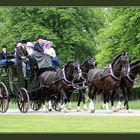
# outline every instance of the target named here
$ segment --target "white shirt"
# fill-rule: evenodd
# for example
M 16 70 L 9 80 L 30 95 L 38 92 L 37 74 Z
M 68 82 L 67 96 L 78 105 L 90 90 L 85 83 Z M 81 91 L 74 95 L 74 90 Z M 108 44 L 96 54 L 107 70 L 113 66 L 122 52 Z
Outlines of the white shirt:
M 48 55 L 52 57 L 56 57 L 56 53 L 54 49 L 51 47 L 52 48 L 48 48 L 44 47 L 44 52 Z
M 33 53 L 33 49 L 28 47 L 26 47 L 26 49 L 29 55 L 31 55 Z

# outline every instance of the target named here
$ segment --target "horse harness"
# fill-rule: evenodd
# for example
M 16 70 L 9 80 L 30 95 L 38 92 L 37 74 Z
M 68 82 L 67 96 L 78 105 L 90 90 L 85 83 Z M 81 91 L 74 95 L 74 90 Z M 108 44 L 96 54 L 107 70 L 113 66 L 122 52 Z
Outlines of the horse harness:
M 105 78 L 109 76 L 113 77 L 113 79 L 117 80 L 115 81 L 120 81 L 121 79 L 121 75 L 120 77 L 116 77 L 114 74 L 111 63 L 109 66 L 105 67 L 101 73 L 100 72 L 100 77 L 94 80 L 101 80 L 101 81 Z M 110 74 L 104 76 L 104 72 L 109 69 L 110 70 Z

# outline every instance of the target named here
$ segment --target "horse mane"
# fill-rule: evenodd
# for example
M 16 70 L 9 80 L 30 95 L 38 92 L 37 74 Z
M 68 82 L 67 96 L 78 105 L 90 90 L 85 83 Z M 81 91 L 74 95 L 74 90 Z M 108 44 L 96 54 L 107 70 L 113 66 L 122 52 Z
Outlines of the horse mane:
M 137 61 L 130 63 L 130 67 L 134 66 L 139 63 L 140 63 L 140 60 L 137 60 Z
M 122 55 L 122 53 L 118 55 L 117 55 L 113 61 L 112 61 L 111 65 L 114 65 L 115 61 Z
M 64 69 L 69 65 L 71 65 L 69 64 L 75 62 L 73 61 L 75 60 L 70 60 L 64 65 Z
M 88 59 L 94 59 L 90 56 L 88 56 L 82 64 L 83 66 L 85 64 Z

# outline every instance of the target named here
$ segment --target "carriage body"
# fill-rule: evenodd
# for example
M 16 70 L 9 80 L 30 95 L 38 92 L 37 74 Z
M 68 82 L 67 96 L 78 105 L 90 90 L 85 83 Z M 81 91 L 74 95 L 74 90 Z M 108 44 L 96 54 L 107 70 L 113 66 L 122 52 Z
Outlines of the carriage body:
M 26 82 L 24 81 L 22 77 L 23 77 L 19 66 L 15 65 L 14 62 L 7 61 L 9 62 L 5 64 L 0 66 L 0 77 L 1 75 L 0 82 L 0 92 L 1 96 L 0 101 L 0 112 L 4 113 L 5 112 L 6 112 L 9 106 L 9 102 L 13 103 L 17 103 L 18 107 L 19 108 L 21 112 L 27 112 L 28 109 L 24 107 L 23 108 L 23 104 L 27 106 L 28 103 L 29 105 L 29 99 L 28 94 L 25 88 L 24 87 L 26 86 Z M 25 102 L 21 104 L 21 102 Z

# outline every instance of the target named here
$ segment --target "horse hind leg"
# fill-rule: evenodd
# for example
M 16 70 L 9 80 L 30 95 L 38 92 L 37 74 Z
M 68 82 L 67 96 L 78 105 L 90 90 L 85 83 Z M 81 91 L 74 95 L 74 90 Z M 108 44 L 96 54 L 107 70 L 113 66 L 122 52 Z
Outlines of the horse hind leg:
M 79 90 L 79 97 L 77 107 L 76 111 L 79 112 L 81 112 L 80 105 L 81 99 L 82 101 L 83 91 L 81 90 Z
M 48 110 L 50 113 L 52 110 L 52 105 L 51 100 L 49 100 L 48 105 L 49 105 Z
M 65 92 L 63 90 L 61 96 L 62 94 L 62 101 L 61 108 L 61 112 L 68 113 L 69 111 L 66 107 L 67 101 L 68 103 L 68 98 Z
M 112 110 L 113 112 L 117 112 L 117 110 L 114 105 L 114 96 L 116 92 L 116 90 L 113 90 L 111 96 L 111 104 Z
M 94 86 L 94 90 L 91 91 L 93 91 L 90 99 L 89 108 L 90 112 L 93 113 L 95 112 L 95 109 L 93 100 L 97 92 L 97 88 L 95 87 Z
M 104 98 L 105 102 L 106 108 L 107 113 L 111 113 L 111 110 L 109 108 L 109 92 L 105 91 L 104 90 L 105 100 Z M 108 93 L 108 94 L 107 95 L 107 93 Z
M 48 112 L 48 110 L 45 105 L 45 102 L 42 103 L 43 111 Z

